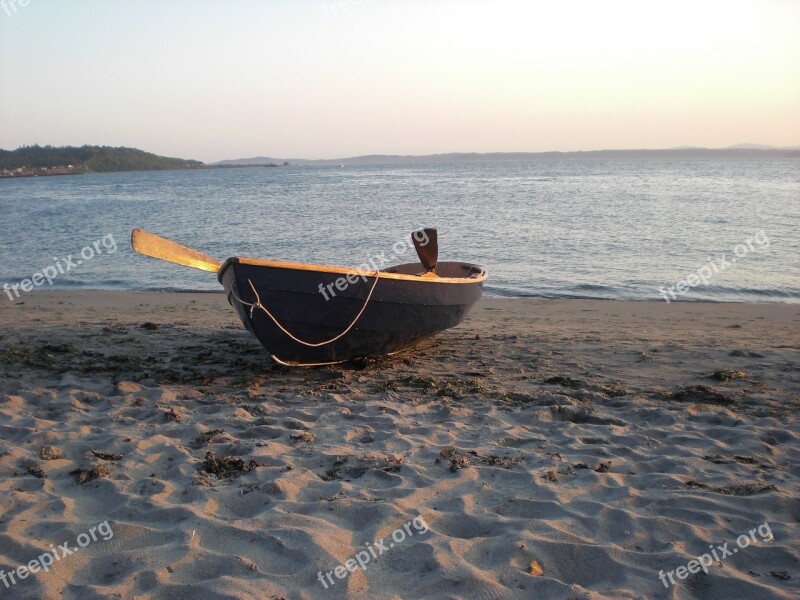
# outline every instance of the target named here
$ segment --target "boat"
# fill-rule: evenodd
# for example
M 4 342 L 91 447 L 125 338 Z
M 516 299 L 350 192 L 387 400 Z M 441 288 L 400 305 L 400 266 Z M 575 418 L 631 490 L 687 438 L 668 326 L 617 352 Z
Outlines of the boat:
M 429 228 L 413 232 L 412 240 L 420 261 L 373 270 L 355 269 L 233 257 L 221 262 L 190 248 L 140 229 L 132 230 L 131 241 L 133 249 L 140 254 L 193 268 L 216 273 L 229 301 L 247 330 L 254 334 L 275 362 L 287 366 L 321 366 L 395 353 L 406 349 L 425 339 L 461 323 L 482 293 L 483 283 L 488 275 L 486 269 L 470 263 L 454 262 L 438 262 L 438 237 L 435 229 Z

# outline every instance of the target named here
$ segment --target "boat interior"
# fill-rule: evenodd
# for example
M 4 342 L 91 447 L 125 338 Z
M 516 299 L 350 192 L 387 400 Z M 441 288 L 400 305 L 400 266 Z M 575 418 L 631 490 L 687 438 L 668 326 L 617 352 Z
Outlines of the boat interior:
M 450 278 L 459 278 L 472 279 L 480 277 L 485 271 L 481 268 L 473 264 L 457 262 L 441 262 L 436 265 L 435 272 L 439 277 Z M 424 276 L 426 273 L 425 269 L 421 263 L 417 262 L 398 265 L 383 269 L 382 272 L 409 275 Z

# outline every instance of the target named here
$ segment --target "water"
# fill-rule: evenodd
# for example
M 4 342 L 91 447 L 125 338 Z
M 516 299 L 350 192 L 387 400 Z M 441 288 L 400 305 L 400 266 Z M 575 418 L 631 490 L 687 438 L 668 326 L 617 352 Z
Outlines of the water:
M 769 302 L 800 302 L 800 160 L 602 160 L 589 159 L 455 164 L 265 168 L 99 174 L 79 176 L 0 180 L 0 285 L 16 283 L 72 254 L 75 262 L 83 248 L 110 235 L 118 247 L 114 253 L 99 243 L 102 252 L 56 278 L 51 288 L 221 290 L 214 276 L 135 255 L 129 247 L 130 230 L 137 226 L 173 239 L 219 259 L 240 256 L 357 267 L 382 252 L 392 263 L 411 262 L 412 251 L 402 241 L 418 226 L 437 226 L 440 239 L 440 259 L 474 262 L 490 269 L 485 294 L 495 296 L 574 297 L 646 300 L 662 299 L 660 292 L 705 267 L 712 273 L 679 298 L 686 300 Z M 730 265 L 719 268 L 723 252 Z

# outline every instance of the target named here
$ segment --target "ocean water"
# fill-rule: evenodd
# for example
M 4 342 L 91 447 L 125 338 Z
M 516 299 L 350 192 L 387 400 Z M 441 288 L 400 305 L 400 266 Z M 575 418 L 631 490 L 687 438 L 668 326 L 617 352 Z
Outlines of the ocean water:
M 386 258 L 386 265 L 416 260 L 406 240 L 413 229 L 430 225 L 439 228 L 440 259 L 473 262 L 489 268 L 486 296 L 595 298 L 649 300 L 663 299 L 667 289 L 692 276 L 682 290 L 672 288 L 677 300 L 800 303 L 800 159 L 745 160 L 611 160 L 583 159 L 507 162 L 329 167 L 304 166 L 190 171 L 120 173 L 0 180 L 0 284 L 14 284 L 48 268 L 65 270 L 37 289 L 221 290 L 215 276 L 135 255 L 129 247 L 130 229 L 139 226 L 221 259 L 239 256 L 356 267 Z

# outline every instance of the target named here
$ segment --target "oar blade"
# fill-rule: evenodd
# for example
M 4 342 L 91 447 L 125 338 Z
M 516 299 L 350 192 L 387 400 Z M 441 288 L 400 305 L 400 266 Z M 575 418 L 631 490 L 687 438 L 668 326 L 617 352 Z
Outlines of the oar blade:
M 412 241 L 421 263 L 428 272 L 434 272 L 438 261 L 438 234 L 436 228 L 426 228 L 412 233 Z
M 174 242 L 140 229 L 132 229 L 131 244 L 134 251 L 143 255 L 173 263 L 192 268 L 216 273 L 221 265 L 220 262 L 206 255 Z

